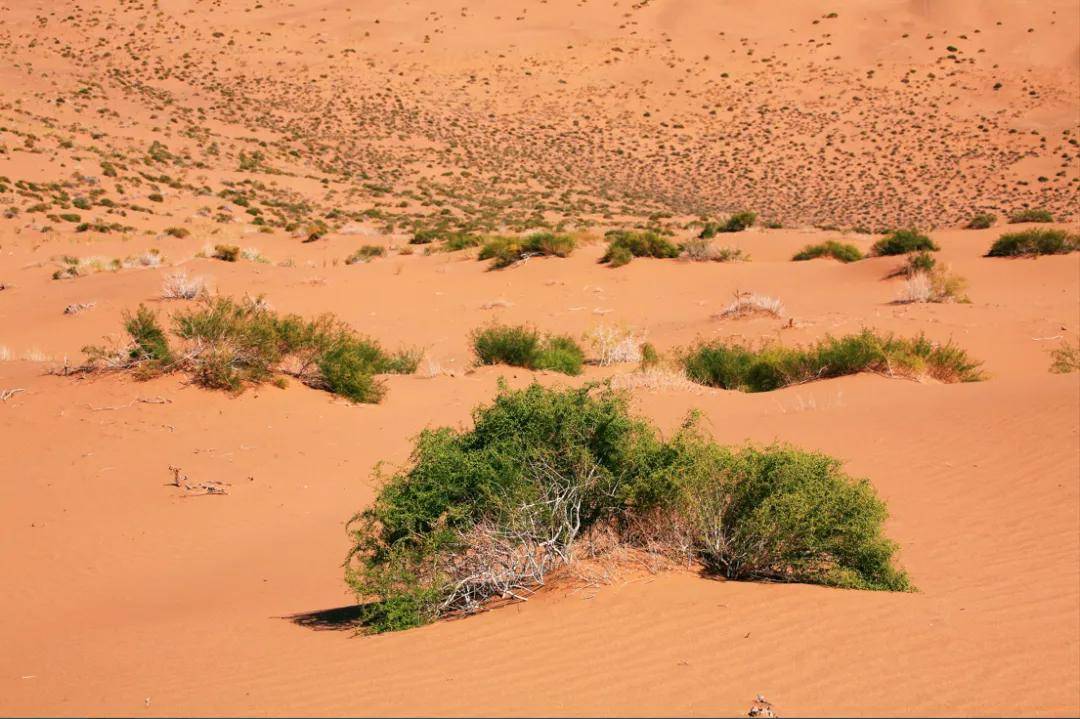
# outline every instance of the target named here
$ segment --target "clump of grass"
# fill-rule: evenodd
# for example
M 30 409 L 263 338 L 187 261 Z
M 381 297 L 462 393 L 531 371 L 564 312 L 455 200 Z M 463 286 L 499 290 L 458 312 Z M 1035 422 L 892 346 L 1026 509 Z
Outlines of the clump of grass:
M 963 350 L 951 343 L 937 344 L 920 335 L 909 339 L 880 334 L 868 329 L 860 333 L 837 338 L 829 336 L 807 347 L 785 347 L 777 343 L 767 343 L 757 348 L 721 341 L 704 342 L 683 352 L 681 360 L 690 379 L 708 386 L 751 392 L 769 391 L 804 382 L 866 372 L 913 378 L 925 376 L 944 382 L 978 381 L 982 376 L 978 368 L 982 364 L 969 358 Z
M 1054 221 L 1052 213 L 1044 209 L 1031 208 L 1019 210 L 1009 216 L 1009 223 L 1049 223 Z
M 823 257 L 829 257 L 844 263 L 848 263 L 860 260 L 864 257 L 860 250 L 853 245 L 830 240 L 816 245 L 808 245 L 792 257 L 793 261 L 805 261 Z
M 768 316 L 776 318 L 782 317 L 785 311 L 782 301 L 774 297 L 753 293 L 736 293 L 735 299 L 716 316 L 721 319 L 738 319 L 755 316 Z
M 638 363 L 642 361 L 642 348 L 645 342 L 629 329 L 602 325 L 588 332 L 585 338 L 592 348 L 597 364 L 601 366 L 606 366 L 623 363 Z
M 600 260 L 601 263 L 609 263 L 613 267 L 618 267 L 626 264 L 635 257 L 672 258 L 678 257 L 680 252 L 678 247 L 655 232 L 647 231 L 612 230 L 604 234 L 609 243 L 605 253 Z
M 101 347 L 85 347 L 89 363 L 82 369 L 130 369 L 145 377 L 166 372 L 186 372 L 201 386 L 238 392 L 250 384 L 259 384 L 281 374 L 294 376 L 309 386 L 324 389 L 357 402 L 378 402 L 386 390 L 374 375 L 390 373 L 413 373 L 421 357 L 416 351 L 385 352 L 376 340 L 361 336 L 328 313 L 309 321 L 295 315 L 278 316 L 262 300 L 246 298 L 239 302 L 227 297 L 206 298 L 196 307 L 177 312 L 172 319 L 173 344 L 153 313 L 142 305 L 134 315 L 125 315 L 125 327 L 129 340 L 126 346 L 112 350 Z
M 701 238 L 695 238 L 685 242 L 681 245 L 682 257 L 691 261 L 706 262 L 728 262 L 745 261 L 750 258 L 739 248 L 715 246 L 711 239 Z
M 240 254 L 240 249 L 237 245 L 216 244 L 212 256 L 212 258 L 228 262 L 236 262 Z
M 374 632 L 408 629 L 447 616 L 480 612 L 496 599 L 524 599 L 581 556 L 602 544 L 662 555 L 701 566 L 705 573 L 734 579 L 803 582 L 870 590 L 911 591 L 909 578 L 892 564 L 896 546 L 882 534 L 887 511 L 867 481 L 847 477 L 837 459 L 783 445 L 722 447 L 705 437 L 694 414 L 668 442 L 652 425 L 630 414 L 627 395 L 605 389 L 548 389 L 536 384 L 515 392 L 502 387 L 492 404 L 475 409 L 472 429 L 426 429 L 417 439 L 409 465 L 393 475 L 378 477 L 384 482 L 372 507 L 355 515 L 348 524 L 353 543 L 346 562 L 346 581 L 362 601 L 363 626 Z
M 701 239 L 709 239 L 720 233 L 730 233 L 744 231 L 755 224 L 757 217 L 756 213 L 749 211 L 743 211 L 732 214 L 725 220 L 721 222 L 706 222 L 699 236 Z
M 965 227 L 967 229 L 986 229 L 992 227 L 997 220 L 997 215 L 990 213 L 979 213 L 972 217 L 972 218 Z
M 187 228 L 179 227 L 169 227 L 164 230 L 164 234 L 175 238 L 182 239 L 190 236 L 190 232 Z
M 473 331 L 471 339 L 478 363 L 484 365 L 504 364 L 534 370 L 550 370 L 576 376 L 581 373 L 585 357 L 584 352 L 572 337 L 560 335 L 542 335 L 536 330 L 526 325 L 519 326 L 494 325 Z
M 945 303 L 950 302 L 965 303 L 970 302 L 964 293 L 967 283 L 965 279 L 943 267 L 932 265 L 928 270 L 916 269 L 909 272 L 897 300 L 898 303 Z
M 345 264 L 350 265 L 369 262 L 375 258 L 385 256 L 386 250 L 384 247 L 375 245 L 363 245 L 345 259 Z
M 189 300 L 207 296 L 209 292 L 204 279 L 200 277 L 189 278 L 185 272 L 179 271 L 165 277 L 162 284 L 161 299 L 178 299 Z
M 492 269 L 504 268 L 534 256 L 546 256 L 567 257 L 573 252 L 576 243 L 572 236 L 547 232 L 540 232 L 523 237 L 495 236 L 487 239 L 482 246 L 478 258 L 482 260 L 492 260 Z
M 1066 341 L 1062 341 L 1061 345 L 1051 351 L 1051 355 L 1052 363 L 1050 369 L 1051 372 L 1064 374 L 1076 371 L 1080 371 L 1080 339 L 1076 342 L 1071 344 Z
M 895 230 L 876 242 L 871 248 L 871 254 L 879 256 L 897 255 L 920 251 L 936 251 L 940 249 L 929 237 L 914 230 Z
M 1033 257 L 1054 254 L 1066 254 L 1080 249 L 1080 234 L 1074 234 L 1058 229 L 1033 228 L 1024 231 L 1004 234 L 995 241 L 988 252 L 986 257 L 1016 257 L 1020 256 Z

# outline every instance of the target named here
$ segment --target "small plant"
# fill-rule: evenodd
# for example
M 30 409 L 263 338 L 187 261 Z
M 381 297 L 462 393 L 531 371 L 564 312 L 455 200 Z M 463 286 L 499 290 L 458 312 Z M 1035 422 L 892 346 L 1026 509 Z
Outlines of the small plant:
M 802 250 L 793 256 L 793 261 L 805 261 L 823 257 L 829 257 L 844 263 L 848 263 L 860 260 L 864 257 L 860 250 L 853 245 L 830 240 L 816 245 L 808 245 Z
M 345 259 L 345 264 L 350 265 L 369 262 L 376 257 L 384 257 L 387 250 L 383 247 L 375 245 L 364 245 L 357 250 Z
M 605 326 L 598 326 L 586 335 L 586 341 L 590 344 L 597 359 L 596 363 L 602 366 L 606 366 L 622 363 L 638 363 L 642 361 L 642 340 L 629 330 L 621 328 Z
M 749 259 L 741 249 L 729 247 L 719 247 L 714 245 L 712 240 L 703 238 L 694 238 L 682 244 L 682 257 L 692 261 L 705 262 L 711 261 L 716 262 L 727 262 L 744 261 Z
M 879 256 L 897 255 L 920 251 L 936 251 L 940 248 L 928 237 L 914 230 L 895 230 L 873 244 L 871 254 Z
M 614 267 L 618 267 L 628 263 L 633 257 L 674 258 L 678 257 L 680 252 L 679 248 L 653 231 L 645 231 L 639 232 L 623 230 L 612 230 L 607 232 L 605 236 L 609 243 L 607 249 L 599 262 L 609 263 Z
M 752 293 L 737 293 L 734 300 L 716 316 L 721 319 L 739 319 L 761 315 L 779 318 L 783 316 L 785 311 L 783 303 L 778 298 Z
M 1080 249 L 1080 234 L 1074 234 L 1058 229 L 1033 228 L 1024 231 L 1004 234 L 994 242 L 986 256 L 991 257 L 1036 257 L 1040 255 L 1066 254 Z
M 868 590 L 910 591 L 908 576 L 892 565 L 896 546 L 881 533 L 887 511 L 867 481 L 848 477 L 834 458 L 785 446 L 727 448 L 706 439 L 693 413 L 669 442 L 651 425 L 629 414 L 627 396 L 609 389 L 549 389 L 536 384 L 514 392 L 503 386 L 492 404 L 474 409 L 472 429 L 432 428 L 418 435 L 409 465 L 389 477 L 378 475 L 383 484 L 372 507 L 353 516 L 348 525 L 353 545 L 346 560 L 346 582 L 363 601 L 361 619 L 368 632 L 404 630 L 448 616 L 481 612 L 494 599 L 526 599 L 553 575 L 601 545 L 649 551 L 699 565 L 705 573 L 740 580 L 806 582 Z
M 240 248 L 235 245 L 216 244 L 212 256 L 212 258 L 228 262 L 236 262 L 240 254 Z
M 915 269 L 909 272 L 897 300 L 898 303 L 943 303 L 950 302 L 965 303 L 970 302 L 964 293 L 967 284 L 965 279 L 950 272 L 947 268 L 933 267 L 929 270 Z
M 972 218 L 965 227 L 967 229 L 987 229 L 993 226 L 997 220 L 997 215 L 990 213 L 979 213 Z
M 837 338 L 829 336 L 810 346 L 790 348 L 776 343 L 767 343 L 756 349 L 743 345 L 717 341 L 701 343 L 682 353 L 682 363 L 690 380 L 709 386 L 751 392 L 769 391 L 793 384 L 865 372 L 916 378 L 924 375 L 943 382 L 979 381 L 982 377 L 978 369 L 981 363 L 971 360 L 965 352 L 951 343 L 935 344 L 921 335 L 911 339 L 878 334 L 871 330 L 865 330 L 858 334 Z
M 526 326 L 494 325 L 472 332 L 472 344 L 479 364 L 486 365 L 503 364 L 536 370 L 549 370 L 571 375 L 581 374 L 585 353 L 572 338 L 565 336 L 541 336 L 537 330 Z
M 1029 208 L 1017 211 L 1009 216 L 1009 223 L 1013 224 L 1020 223 L 1049 223 L 1054 221 L 1052 213 L 1044 209 Z
M 573 252 L 576 243 L 573 236 L 544 232 L 529 235 L 523 238 L 502 236 L 489 237 L 482 246 L 478 258 L 482 260 L 493 260 L 492 268 L 496 269 L 506 267 L 535 256 L 553 256 L 565 258 Z
M 1051 351 L 1052 363 L 1050 369 L 1051 372 L 1064 374 L 1076 371 L 1080 371 L 1080 339 L 1076 342 L 1071 344 L 1066 341 L 1062 341 L 1061 345 Z
M 189 278 L 185 272 L 179 271 L 164 277 L 161 292 L 161 299 L 177 299 L 188 300 L 197 299 L 209 295 L 205 280 L 200 277 Z
M 175 238 L 182 239 L 190 236 L 190 232 L 188 229 L 181 227 L 169 227 L 163 232 L 167 235 Z
M 748 211 L 741 211 L 733 214 L 722 222 L 706 222 L 699 236 L 702 239 L 709 239 L 720 233 L 725 233 L 740 232 L 745 230 L 754 225 L 757 219 L 756 213 Z

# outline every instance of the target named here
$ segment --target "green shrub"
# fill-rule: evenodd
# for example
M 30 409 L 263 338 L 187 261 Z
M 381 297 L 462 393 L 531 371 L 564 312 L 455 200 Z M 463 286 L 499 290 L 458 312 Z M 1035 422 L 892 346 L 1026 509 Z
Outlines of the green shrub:
M 991 213 L 979 213 L 974 216 L 965 227 L 968 229 L 987 229 L 994 225 L 997 219 L 997 216 Z
M 240 248 L 235 245 L 231 245 L 217 244 L 214 248 L 213 258 L 228 262 L 236 262 L 240 253 Z
M 928 237 L 913 230 L 895 230 L 876 242 L 871 249 L 871 254 L 881 256 L 905 254 L 918 251 L 936 251 L 940 248 Z
M 472 430 L 428 429 L 417 438 L 409 466 L 383 480 L 374 504 L 348 522 L 353 544 L 346 563 L 346 582 L 363 601 L 362 619 L 370 631 L 393 631 L 421 625 L 448 614 L 476 612 L 494 597 L 524 597 L 543 585 L 550 574 L 573 561 L 575 547 L 600 534 L 614 535 L 624 543 L 699 562 L 705 571 L 736 579 L 802 581 L 864 589 L 910 590 L 908 578 L 891 564 L 896 547 L 881 534 L 886 511 L 867 482 L 846 477 L 836 459 L 787 447 L 729 449 L 715 445 L 700 433 L 694 415 L 668 443 L 647 423 L 629 414 L 627 395 L 590 388 L 558 390 L 535 385 L 512 392 L 503 386 L 492 404 L 474 409 Z
M 630 261 L 634 257 L 675 258 L 679 256 L 680 252 L 679 248 L 653 231 L 644 231 L 612 230 L 607 232 L 605 236 L 609 243 L 607 249 L 600 262 L 609 263 L 614 267 L 622 266 Z
M 743 211 L 732 214 L 725 220 L 721 222 L 706 222 L 699 236 L 700 239 L 710 239 L 719 233 L 727 233 L 744 231 L 755 224 L 757 217 L 756 213 L 748 211 Z M 771 222 L 770 226 L 778 226 L 779 223 Z
M 345 264 L 350 265 L 364 262 L 368 262 L 377 257 L 385 256 L 386 252 L 386 248 L 375 245 L 364 245 L 350 255 L 345 260 Z
M 705 385 L 748 392 L 770 391 L 793 384 L 865 372 L 912 377 L 925 375 L 944 382 L 974 381 L 981 380 L 980 363 L 970 359 L 965 352 L 951 343 L 935 344 L 921 335 L 911 339 L 879 334 L 867 329 L 858 334 L 835 338 L 830 336 L 808 347 L 785 347 L 774 342 L 755 348 L 720 341 L 704 342 L 683 352 L 681 359 L 689 380 Z
M 385 352 L 377 341 L 359 335 L 329 313 L 308 321 L 296 315 L 279 316 L 258 300 L 245 299 L 239 302 L 227 297 L 208 298 L 195 307 L 177 312 L 173 317 L 172 333 L 182 342 L 181 352 L 173 353 L 165 335 L 152 313 L 141 306 L 135 315 L 125 315 L 125 327 L 132 341 L 128 357 L 118 358 L 100 347 L 85 348 L 90 361 L 88 369 L 98 365 L 136 369 L 144 376 L 163 371 L 183 371 L 189 373 L 196 385 L 239 392 L 248 384 L 257 384 L 283 373 L 292 374 L 306 384 L 338 394 L 357 402 L 378 402 L 386 391 L 373 375 L 389 373 L 413 373 L 421 357 L 416 351 Z
M 514 326 L 494 325 L 472 332 L 472 343 L 478 362 L 484 365 L 503 364 L 537 370 L 549 370 L 571 375 L 580 375 L 584 361 L 584 352 L 575 340 L 567 336 L 541 336 L 539 332 L 527 326 Z
M 830 257 L 844 263 L 854 262 L 863 259 L 861 251 L 853 245 L 830 240 L 816 245 L 809 245 L 792 257 L 793 261 L 804 261 L 824 257 Z
M 1051 254 L 1066 254 L 1080 249 L 1080 234 L 1073 234 L 1057 229 L 1032 228 L 1024 231 L 1004 234 L 994 242 L 987 254 L 988 257 L 1037 256 Z
M 1009 218 L 1009 223 L 1048 223 L 1054 221 L 1053 214 L 1044 209 L 1038 209 L 1033 208 L 1029 209 L 1025 209 L 1014 212 Z
M 464 233 L 454 233 L 446 237 L 441 249 L 448 252 L 458 251 L 478 246 L 482 244 L 481 238 L 475 235 Z
M 568 257 L 575 248 L 575 240 L 570 236 L 544 232 L 530 235 L 523 238 L 503 236 L 490 237 L 484 243 L 478 256 L 481 261 L 491 259 L 493 268 L 504 268 L 530 256 L 547 256 Z

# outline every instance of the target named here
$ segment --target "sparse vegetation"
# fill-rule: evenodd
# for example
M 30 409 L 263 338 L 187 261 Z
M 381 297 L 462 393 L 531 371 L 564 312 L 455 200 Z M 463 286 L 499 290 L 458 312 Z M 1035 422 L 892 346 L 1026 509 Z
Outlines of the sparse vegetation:
M 691 261 L 708 262 L 728 262 L 745 261 L 750 258 L 739 248 L 716 246 L 711 239 L 701 238 L 695 238 L 685 242 L 681 245 L 682 257 Z
M 732 214 L 725 220 L 721 222 L 706 222 L 699 236 L 702 239 L 709 239 L 720 233 L 742 232 L 755 224 L 757 217 L 756 213 L 748 211 L 743 211 Z
M 873 244 L 871 254 L 878 256 L 898 255 L 921 251 L 936 251 L 940 249 L 929 237 L 914 230 L 895 230 Z
M 845 263 L 861 260 L 863 256 L 860 250 L 853 245 L 830 240 L 816 245 L 809 245 L 792 257 L 793 261 L 805 261 L 823 257 L 829 257 Z
M 610 230 L 604 235 L 609 243 L 607 249 L 600 262 L 609 264 L 613 267 L 618 267 L 626 264 L 635 257 L 672 258 L 678 257 L 680 252 L 678 247 L 655 232 L 651 231 Z
M 1064 374 L 1076 371 L 1080 371 L 1080 340 L 1072 343 L 1063 340 L 1060 346 L 1051 351 L 1051 355 L 1052 363 L 1050 369 L 1051 372 Z
M 478 362 L 483 365 L 504 364 L 534 370 L 549 370 L 571 375 L 581 374 L 585 353 L 572 337 L 557 335 L 542 335 L 536 330 L 526 325 L 520 326 L 493 325 L 473 332 L 471 339 Z
M 738 319 L 755 316 L 767 316 L 777 318 L 783 317 L 785 311 L 782 301 L 774 297 L 748 292 L 744 292 L 735 294 L 735 299 L 716 316 L 721 319 Z
M 708 386 L 751 392 L 770 391 L 793 384 L 865 372 L 911 378 L 926 376 L 944 382 L 965 382 L 981 380 L 980 363 L 970 359 L 964 351 L 952 343 L 937 344 L 920 335 L 909 340 L 868 330 L 838 338 L 829 336 L 807 347 L 786 347 L 776 342 L 766 343 L 757 348 L 721 341 L 703 342 L 683 352 L 681 360 L 689 379 Z
M 1044 209 L 1032 208 L 1017 211 L 1010 215 L 1009 219 L 1009 223 L 1013 224 L 1020 223 L 1049 223 L 1054 221 L 1054 217 L 1050 211 Z
M 373 506 L 353 517 L 348 526 L 354 542 L 346 566 L 346 581 L 363 601 L 362 618 L 369 632 L 404 630 L 450 615 L 479 612 L 495 599 L 525 599 L 561 569 L 605 546 L 620 546 L 699 563 L 705 572 L 733 579 L 807 582 L 852 588 L 903 591 L 912 589 L 907 576 L 892 564 L 896 546 L 881 534 L 887 511 L 867 481 L 849 478 L 835 459 L 785 446 L 728 448 L 716 445 L 701 432 L 694 414 L 668 442 L 649 424 L 629 414 L 626 396 L 607 389 L 548 389 L 536 384 L 514 392 L 503 387 L 492 404 L 475 409 L 472 430 L 428 429 L 418 437 L 409 466 L 386 478 Z
M 345 259 L 345 264 L 349 265 L 370 262 L 372 259 L 385 256 L 386 250 L 384 247 L 375 245 L 363 245 Z
M 545 256 L 568 257 L 573 251 L 576 245 L 574 238 L 568 235 L 543 232 L 531 234 L 525 237 L 494 236 L 485 240 L 478 255 L 480 260 L 492 260 L 492 269 L 504 268 L 534 256 Z
M 965 279 L 940 266 L 932 266 L 930 270 L 917 269 L 909 271 L 897 299 L 897 303 L 945 303 L 950 302 L 965 303 L 969 301 L 964 292 L 967 284 Z
M 997 215 L 990 213 L 979 213 L 972 218 L 965 227 L 968 229 L 986 229 L 992 227 L 997 220 Z
M 212 256 L 212 258 L 228 262 L 236 262 L 240 254 L 240 248 L 235 245 L 216 244 Z
M 988 257 L 1035 257 L 1041 255 L 1066 254 L 1080 249 L 1080 234 L 1069 233 L 1063 230 L 1055 229 L 1033 228 L 1023 231 L 1004 234 L 994 242 L 987 254 Z
M 162 299 L 179 299 L 186 300 L 197 299 L 209 295 L 205 280 L 200 277 L 189 278 L 185 272 L 179 271 L 165 277 L 162 284 L 161 295 Z

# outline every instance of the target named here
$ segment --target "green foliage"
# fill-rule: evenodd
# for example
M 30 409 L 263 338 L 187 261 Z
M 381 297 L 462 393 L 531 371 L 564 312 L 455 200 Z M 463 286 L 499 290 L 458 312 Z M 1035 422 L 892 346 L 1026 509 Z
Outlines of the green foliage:
M 240 248 L 234 245 L 217 244 L 214 248 L 213 258 L 228 262 L 236 262 L 239 256 Z
M 743 211 L 732 214 L 725 220 L 721 222 L 706 222 L 699 236 L 702 239 L 709 239 L 720 233 L 730 233 L 743 231 L 754 225 L 757 219 L 756 213 L 748 211 Z
M 936 251 L 940 248 L 928 237 L 914 230 L 895 230 L 876 242 L 871 249 L 871 254 L 881 256 L 905 254 L 918 251 Z
M 1055 221 L 1052 215 L 1048 210 L 1042 209 L 1031 208 L 1018 211 L 1009 216 L 1009 223 L 1047 223 Z
M 622 266 L 630 261 L 634 257 L 675 258 L 681 253 L 678 247 L 655 232 L 649 231 L 609 230 L 605 235 L 609 243 L 607 249 L 600 262 L 609 263 L 614 267 Z
M 801 581 L 865 589 L 909 590 L 907 577 L 891 565 L 895 546 L 880 533 L 887 512 L 867 482 L 846 477 L 836 459 L 783 446 L 735 449 L 719 447 L 700 434 L 693 415 L 668 443 L 647 423 L 629 414 L 627 395 L 589 388 L 558 390 L 535 385 L 511 392 L 503 386 L 492 404 L 474 409 L 472 430 L 429 429 L 418 435 L 409 465 L 384 480 L 373 506 L 353 517 L 348 526 L 353 542 L 346 564 L 346 582 L 364 601 L 363 618 L 369 631 L 394 631 L 424 624 L 450 613 L 471 613 L 507 591 L 526 595 L 544 582 L 545 574 L 572 560 L 574 546 L 595 531 L 614 532 L 625 544 L 655 548 L 662 543 L 673 555 L 697 560 L 706 571 L 731 578 Z
M 527 257 L 534 256 L 547 256 L 568 257 L 575 248 L 575 241 L 571 236 L 544 232 L 531 234 L 525 237 L 495 236 L 486 239 L 478 256 L 480 260 L 493 260 L 492 268 L 497 269 L 509 266 Z
M 141 303 L 134 314 L 126 311 L 123 314 L 124 328 L 132 340 L 133 346 L 130 352 L 130 359 L 136 361 L 148 361 L 158 365 L 167 365 L 173 361 L 173 355 L 164 331 L 158 322 L 155 314 Z
M 771 391 L 792 384 L 865 372 L 905 376 L 926 375 L 945 382 L 974 381 L 981 380 L 980 363 L 970 359 L 964 351 L 951 343 L 935 344 L 921 335 L 910 339 L 878 334 L 868 329 L 857 334 L 836 338 L 829 336 L 809 347 L 785 347 L 777 343 L 769 343 L 755 349 L 739 344 L 728 344 L 722 341 L 704 342 L 682 353 L 682 361 L 688 377 L 693 381 L 710 386 L 749 392 Z
M 479 363 L 484 365 L 503 364 L 537 370 L 549 370 L 571 375 L 581 374 L 584 358 L 584 351 L 573 338 L 566 336 L 541 336 L 537 330 L 527 326 L 495 325 L 472 332 L 472 344 Z
M 994 225 L 997 219 L 997 215 L 990 213 L 979 213 L 974 216 L 965 227 L 968 229 L 987 229 Z
M 854 262 L 863 258 L 861 251 L 854 245 L 842 243 L 832 240 L 814 245 L 809 245 L 792 257 L 793 261 L 804 261 L 824 257 L 830 257 L 844 263 Z
M 350 265 L 364 262 L 368 262 L 377 257 L 385 256 L 386 250 L 384 247 L 375 245 L 363 245 L 345 259 L 345 264 Z
M 1060 346 L 1051 351 L 1052 364 L 1050 370 L 1051 372 L 1064 374 L 1076 371 L 1080 371 L 1080 341 L 1070 344 L 1066 341 L 1062 341 Z
M 1033 228 L 1024 231 L 1004 234 L 994 242 L 987 254 L 988 257 L 996 257 L 1035 256 L 1053 254 L 1066 254 L 1080 249 L 1080 234 L 1069 233 L 1063 230 L 1055 229 Z

